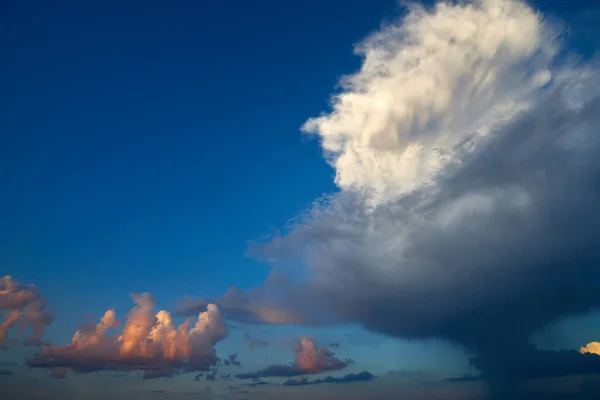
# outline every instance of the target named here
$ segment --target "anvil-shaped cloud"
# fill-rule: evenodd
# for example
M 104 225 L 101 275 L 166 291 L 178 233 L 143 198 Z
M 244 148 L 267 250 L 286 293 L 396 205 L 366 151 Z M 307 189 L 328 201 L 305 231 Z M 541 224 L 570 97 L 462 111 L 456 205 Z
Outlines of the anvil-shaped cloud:
M 560 318 L 600 306 L 600 210 L 600 75 L 597 62 L 577 62 L 560 48 L 564 41 L 559 28 L 523 2 L 515 0 L 481 0 L 439 4 L 429 9 L 414 5 L 400 21 L 386 25 L 356 47 L 363 60 L 362 69 L 342 80 L 342 91 L 333 97 L 332 112 L 307 121 L 303 130 L 319 136 L 328 161 L 335 169 L 339 192 L 316 201 L 313 207 L 290 224 L 286 232 L 252 246 L 252 252 L 283 272 L 295 267 L 294 275 L 303 277 L 304 290 L 312 293 L 295 301 L 302 305 L 305 297 L 318 305 L 305 314 L 296 309 L 294 313 L 308 319 L 317 310 L 395 337 L 414 338 L 439 337 L 475 350 L 478 364 L 490 381 L 495 398 L 516 398 L 514 380 L 520 354 L 532 354 L 527 341 L 536 330 Z

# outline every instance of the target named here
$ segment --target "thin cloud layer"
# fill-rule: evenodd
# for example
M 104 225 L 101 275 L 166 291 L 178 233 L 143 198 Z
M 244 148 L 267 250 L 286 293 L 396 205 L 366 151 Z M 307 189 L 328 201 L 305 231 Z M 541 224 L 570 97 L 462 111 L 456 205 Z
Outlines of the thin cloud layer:
M 139 370 L 144 372 L 144 379 L 168 376 L 184 371 L 207 370 L 218 361 L 214 345 L 228 335 L 227 328 L 218 307 L 212 304 L 208 305 L 206 311 L 200 313 L 195 323 L 190 319 L 176 328 L 168 311 L 154 312 L 155 301 L 149 293 L 131 295 L 137 305 L 128 313 L 121 335 L 109 335 L 108 331 L 119 327 L 120 323 L 116 320 L 114 310 L 107 310 L 97 326 L 82 326 L 74 335 L 71 344 L 64 346 L 48 345 L 27 361 L 28 366 L 36 368 L 52 368 L 55 374 L 58 368 L 63 376 L 68 368 L 79 373 L 103 370 Z
M 28 329 L 32 333 L 21 343 L 25 345 L 39 345 L 44 332 L 44 328 L 51 323 L 53 318 L 46 313 L 46 303 L 40 296 L 35 286 L 24 286 L 7 275 L 0 279 L 0 348 L 5 347 L 8 336 L 9 329 L 18 326 L 22 332 Z
M 263 287 L 255 288 L 245 291 L 236 287 L 230 287 L 224 295 L 214 298 L 199 297 L 194 299 L 186 298 L 182 299 L 176 310 L 176 315 L 190 316 L 204 310 L 209 303 L 216 304 L 223 313 L 226 319 L 250 324 L 295 325 L 324 325 L 331 324 L 331 320 L 324 316 L 317 313 L 310 313 L 309 310 L 316 306 L 303 290 L 283 278 L 271 277 Z M 305 298 L 306 304 L 299 306 L 292 298 Z
M 443 338 L 475 350 L 479 367 L 490 381 L 492 398 L 518 398 L 512 383 L 522 354 L 531 354 L 528 340 L 535 331 L 560 318 L 600 306 L 599 268 L 600 262 L 600 184 L 600 135 L 600 76 L 597 63 L 567 63 L 560 50 L 560 31 L 527 5 L 517 0 L 479 0 L 457 4 L 441 3 L 429 10 L 413 5 L 406 17 L 381 29 L 358 46 L 357 51 L 363 58 L 362 70 L 343 79 L 343 91 L 333 97 L 333 112 L 308 121 L 303 129 L 319 136 L 328 160 L 335 169 L 340 192 L 316 201 L 312 209 L 291 223 L 286 233 L 253 246 L 254 254 L 281 269 L 302 266 L 294 275 L 304 277 L 305 289 L 318 307 L 305 307 L 304 319 L 317 310 L 349 322 L 357 322 L 375 331 L 402 338 Z
M 255 379 L 267 377 L 289 377 L 308 374 L 316 374 L 327 371 L 333 371 L 342 369 L 352 363 L 352 360 L 341 360 L 336 357 L 334 353 L 330 351 L 325 347 L 317 348 L 315 341 L 306 337 L 302 338 L 296 349 L 296 359 L 292 364 L 286 365 L 272 365 L 255 372 L 250 372 L 234 375 L 239 379 Z
M 233 354 L 229 354 L 227 358 L 223 360 L 223 364 L 227 367 L 231 366 L 234 367 L 241 367 L 241 363 L 238 358 L 238 354 L 236 353 L 231 353 Z
M 282 384 L 285 386 L 299 386 L 320 384 L 327 383 L 347 383 L 361 381 L 370 381 L 376 377 L 367 371 L 363 371 L 357 374 L 351 373 L 340 378 L 329 376 L 323 379 L 318 379 L 309 381 L 307 377 L 296 378 L 287 380 Z

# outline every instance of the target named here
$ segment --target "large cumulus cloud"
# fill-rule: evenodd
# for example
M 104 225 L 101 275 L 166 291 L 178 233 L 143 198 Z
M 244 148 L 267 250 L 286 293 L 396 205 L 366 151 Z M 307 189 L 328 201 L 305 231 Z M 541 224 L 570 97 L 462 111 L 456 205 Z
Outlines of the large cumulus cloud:
M 600 160 L 598 156 L 600 136 L 600 78 L 597 62 L 577 63 L 560 51 L 560 31 L 527 5 L 517 0 L 480 0 L 456 4 L 439 4 L 429 10 L 414 5 L 403 19 L 380 29 L 356 48 L 364 60 L 361 70 L 343 79 L 343 90 L 333 97 L 332 112 L 307 121 L 303 129 L 320 137 L 326 157 L 335 169 L 339 192 L 316 201 L 312 208 L 291 223 L 287 231 L 253 247 L 255 253 L 275 266 L 302 265 L 300 275 L 321 310 L 379 332 L 406 338 L 440 337 L 468 347 L 477 352 L 477 364 L 492 382 L 492 396 L 509 399 L 514 368 L 519 362 L 519 354 L 532 354 L 527 340 L 536 330 L 562 317 L 600 306 L 599 268 L 600 254 Z
M 174 326 L 170 314 L 164 310 L 154 313 L 155 301 L 149 293 L 145 293 L 131 296 L 137 305 L 130 311 L 120 335 L 110 335 L 108 331 L 119 327 L 120 323 L 116 319 L 114 310 L 107 310 L 98 325 L 82 326 L 74 335 L 71 344 L 64 346 L 47 345 L 37 354 L 27 360 L 28 366 L 36 368 L 52 368 L 55 375 L 58 371 L 63 377 L 68 369 L 81 373 L 103 370 L 143 370 L 145 379 L 171 375 L 183 371 L 207 370 L 218 362 L 214 345 L 227 336 L 227 328 L 217 306 L 209 304 L 204 312 L 199 313 L 195 322 L 190 319 L 177 327 Z

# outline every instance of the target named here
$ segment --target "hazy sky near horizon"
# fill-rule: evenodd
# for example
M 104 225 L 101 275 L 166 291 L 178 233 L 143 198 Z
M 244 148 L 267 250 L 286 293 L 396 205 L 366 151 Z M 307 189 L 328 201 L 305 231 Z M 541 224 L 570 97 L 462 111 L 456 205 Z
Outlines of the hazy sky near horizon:
M 431 1 L 425 4 L 435 26 L 419 25 L 420 13 L 404 24 L 400 18 L 408 12 L 395 0 L 234 1 L 226 2 L 80 2 L 7 1 L 0 12 L 0 49 L 6 61 L 0 67 L 0 183 L 0 276 L 10 275 L 21 284 L 19 294 L 0 304 L 5 322 L 14 308 L 31 332 L 43 325 L 42 341 L 57 350 L 29 365 L 25 361 L 41 349 L 19 346 L 19 321 L 7 329 L 6 348 L 0 349 L 0 385 L 15 398 L 90 399 L 94 396 L 177 398 L 293 398 L 349 398 L 371 393 L 373 399 L 401 394 L 422 399 L 482 398 L 481 384 L 440 382 L 469 371 L 468 351 L 447 342 L 455 338 L 435 325 L 459 315 L 466 300 L 449 296 L 443 301 L 443 275 L 403 282 L 386 273 L 402 257 L 373 255 L 379 243 L 361 235 L 376 226 L 392 254 L 405 243 L 394 234 L 407 227 L 407 237 L 415 238 L 414 261 L 428 267 L 437 261 L 423 257 L 438 239 L 428 226 L 397 213 L 392 201 L 412 201 L 410 194 L 428 186 L 430 177 L 456 167 L 430 158 L 423 150 L 454 149 L 469 139 L 466 129 L 497 132 L 496 110 L 517 119 L 506 104 L 517 110 L 542 109 L 544 89 L 570 78 L 567 56 L 547 50 L 544 33 L 560 31 L 563 47 L 587 60 L 597 49 L 598 8 L 586 1 L 535 0 L 527 3 L 546 16 L 535 20 L 535 12 L 509 14 L 520 33 L 495 41 L 494 37 L 473 39 L 474 52 L 486 60 L 486 43 L 507 52 L 505 63 L 494 59 L 476 84 L 499 81 L 488 97 L 473 89 L 473 103 L 444 102 L 445 85 L 431 86 L 428 79 L 437 64 L 456 72 L 462 67 L 445 54 L 429 60 L 419 50 L 447 46 L 429 32 L 504 18 L 487 8 L 478 15 L 436 12 Z M 600 339 L 600 314 L 593 312 L 561 320 L 535 335 L 540 348 L 573 350 Z M 417 26 L 414 35 L 423 41 L 410 51 L 423 57 L 422 70 L 409 73 L 395 61 L 404 46 L 388 27 Z M 278 386 L 290 377 L 307 374 L 309 381 L 330 376 L 340 378 L 363 370 L 380 377 L 373 381 L 292 386 Z M 154 343 L 168 343 L 173 351 L 146 369 L 126 351 L 155 355 Z M 421 308 L 393 307 L 400 321 L 396 327 L 378 307 L 394 299 L 403 304 L 419 303 L 428 295 Z M 292 364 L 295 371 L 243 380 L 232 375 Z M 281 230 L 285 233 L 266 240 L 262 259 L 248 252 L 250 242 Z M 106 354 L 119 371 L 84 371 Z M 454 208 L 439 220 L 448 226 L 464 216 Z M 221 359 L 215 380 L 206 380 L 214 354 Z M 449 43 L 469 42 L 469 29 L 459 30 Z M 519 69 L 521 61 L 540 69 L 530 76 Z M 404 118 L 402 113 L 416 115 L 402 138 Z M 285 224 L 308 210 L 309 218 L 298 225 Z M 433 200 L 414 207 L 435 207 L 441 200 L 428 192 Z M 480 275 L 472 282 L 497 282 L 493 275 Z M 159 379 L 141 379 L 142 370 L 157 372 Z M 378 291 L 381 276 L 396 286 Z M 327 193 L 334 197 L 330 205 L 314 201 Z M 222 364 L 233 353 L 242 366 Z M 476 200 L 472 209 L 491 207 L 487 200 Z M 463 80 L 448 84 L 449 99 Z M 373 292 L 391 296 L 368 303 Z M 549 29 L 539 21 L 565 22 Z M 146 339 L 143 328 L 151 332 L 150 344 L 139 344 Z M 168 310 L 171 315 L 155 318 L 157 310 Z M 331 292 L 330 302 L 323 300 L 321 289 Z M 213 313 L 206 311 L 208 302 L 220 307 Z M 303 286 L 315 270 L 315 284 Z M 369 206 L 381 211 L 372 221 Z M 423 294 L 413 294 L 412 288 L 422 284 Z M 454 188 L 444 181 L 438 193 Z M 322 247 L 302 246 L 322 239 Z M 403 227 L 384 225 L 397 218 Z M 414 316 L 429 313 L 432 322 Z M 194 372 L 173 374 L 180 367 Z M 151 298 L 130 296 L 150 292 Z M 191 324 L 177 329 L 190 316 Z

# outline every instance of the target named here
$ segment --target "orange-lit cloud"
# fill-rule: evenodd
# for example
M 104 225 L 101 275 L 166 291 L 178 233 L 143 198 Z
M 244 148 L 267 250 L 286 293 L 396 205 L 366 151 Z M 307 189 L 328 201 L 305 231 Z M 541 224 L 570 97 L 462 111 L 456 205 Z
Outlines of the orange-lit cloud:
M 217 362 L 215 344 L 227 336 L 227 328 L 217 306 L 210 303 L 205 311 L 200 313 L 193 325 L 191 318 L 176 328 L 168 311 L 154 312 L 155 301 L 149 293 L 131 295 L 137 305 L 128 313 L 121 335 L 108 335 L 107 331 L 120 327 L 113 310 L 106 311 L 99 324 L 94 326 L 83 326 L 73 336 L 72 343 L 66 346 L 46 346 L 43 350 L 28 361 L 29 366 L 41 368 L 69 368 L 76 372 L 89 372 L 106 369 L 129 370 L 142 370 L 146 378 L 172 375 L 182 371 L 206 370 Z
M 583 354 L 588 353 L 593 354 L 600 355 L 600 342 L 590 342 L 585 346 L 580 348 L 580 353 Z
M 317 374 L 322 372 L 339 370 L 344 368 L 354 362 L 350 359 L 342 360 L 338 359 L 333 352 L 330 351 L 325 347 L 318 348 L 314 340 L 304 336 L 296 348 L 296 359 L 292 364 L 286 365 L 272 365 L 256 372 L 249 372 L 236 375 L 237 378 L 244 379 L 258 378 L 271 376 L 280 377 L 289 377 L 307 374 Z
M 48 315 L 45 311 L 46 304 L 33 285 L 27 286 L 22 285 L 7 275 L 0 280 L 0 348 L 5 347 L 8 336 L 8 330 L 18 324 L 22 331 L 30 329 L 30 335 L 22 344 L 29 345 L 39 344 L 43 335 L 44 328 L 52 322 L 52 317 Z

